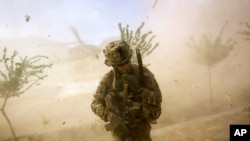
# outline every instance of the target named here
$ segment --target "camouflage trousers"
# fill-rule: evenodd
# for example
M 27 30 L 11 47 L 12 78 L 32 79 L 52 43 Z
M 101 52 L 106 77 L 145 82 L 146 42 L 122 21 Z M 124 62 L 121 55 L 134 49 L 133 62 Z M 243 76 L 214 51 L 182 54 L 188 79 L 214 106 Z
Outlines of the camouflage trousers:
M 128 127 L 130 131 L 130 135 L 127 137 L 121 137 L 114 132 L 116 131 L 112 131 L 113 141 L 152 141 L 150 135 L 151 128 L 150 123 L 145 122 L 141 122 L 141 123 L 134 125 L 128 125 Z

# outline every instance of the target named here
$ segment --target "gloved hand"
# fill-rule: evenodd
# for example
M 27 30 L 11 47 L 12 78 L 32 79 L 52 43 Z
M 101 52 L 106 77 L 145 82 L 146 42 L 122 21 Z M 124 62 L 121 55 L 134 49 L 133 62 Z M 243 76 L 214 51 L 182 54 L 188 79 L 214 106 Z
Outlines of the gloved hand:
M 114 129 L 118 127 L 120 123 L 121 124 L 122 123 L 122 119 L 121 116 L 113 114 L 112 118 L 111 119 L 111 124 L 112 124 Z
M 111 123 L 112 124 L 115 131 L 117 133 L 123 136 L 125 136 L 129 135 L 130 132 L 127 126 L 125 125 L 121 116 L 113 114 L 115 115 L 112 116 Z
M 133 76 L 128 74 L 124 74 L 120 77 L 122 78 L 120 79 L 123 83 L 124 84 L 128 84 L 129 88 L 135 93 L 138 92 L 139 88 L 140 90 L 140 86 L 138 80 Z

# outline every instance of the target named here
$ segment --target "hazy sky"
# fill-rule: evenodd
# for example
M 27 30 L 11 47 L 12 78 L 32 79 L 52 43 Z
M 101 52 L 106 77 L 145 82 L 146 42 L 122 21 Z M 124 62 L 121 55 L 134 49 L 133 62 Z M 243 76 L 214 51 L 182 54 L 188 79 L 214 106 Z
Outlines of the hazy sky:
M 73 25 L 78 31 L 83 40 L 90 42 L 99 42 L 104 39 L 111 36 L 119 35 L 118 22 L 121 22 L 125 24 L 138 25 L 142 20 L 146 18 L 145 14 L 146 14 L 148 9 L 152 9 L 153 0 L 126 0 L 128 1 L 120 0 L 0 0 L 0 38 L 34 36 L 38 36 L 62 41 L 71 42 L 76 40 L 70 29 Z M 25 19 L 25 15 L 29 15 L 31 17 L 28 23 Z
M 250 0 L 167 0 L 0 0 L 0 38 L 17 38 L 22 37 L 37 36 L 63 42 L 74 42 L 76 39 L 73 34 L 70 27 L 74 26 L 78 31 L 82 39 L 87 42 L 97 44 L 109 37 L 115 36 L 119 36 L 118 23 L 121 22 L 125 25 L 129 24 L 133 30 L 138 27 L 142 21 L 146 23 L 145 28 L 151 30 L 157 34 L 158 38 L 168 39 L 172 41 L 174 40 L 170 38 L 176 39 L 182 36 L 187 36 L 196 34 L 196 32 L 206 33 L 206 31 L 218 31 L 227 20 L 231 25 L 227 28 L 238 28 L 239 22 L 249 22 L 250 18 Z M 25 15 L 29 15 L 31 17 L 28 23 L 25 19 Z M 155 1 L 158 1 L 156 7 L 152 8 Z

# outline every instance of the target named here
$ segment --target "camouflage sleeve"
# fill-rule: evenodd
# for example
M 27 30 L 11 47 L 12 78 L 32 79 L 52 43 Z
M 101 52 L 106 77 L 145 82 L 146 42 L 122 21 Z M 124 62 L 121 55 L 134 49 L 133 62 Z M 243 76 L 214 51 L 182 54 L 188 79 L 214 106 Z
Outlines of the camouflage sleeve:
M 141 94 L 143 98 L 143 102 L 151 105 L 157 105 L 161 104 L 162 100 L 162 95 L 158 84 L 152 72 L 150 71 L 146 68 L 144 68 L 144 86 L 143 90 Z
M 144 68 L 144 87 L 141 93 L 142 98 L 142 102 L 144 109 L 144 113 L 147 118 L 151 121 L 158 119 L 161 114 L 161 109 L 162 95 L 158 84 L 152 72 L 150 71 L 146 68 Z
M 94 98 L 91 104 L 91 108 L 93 112 L 103 120 L 107 122 L 110 118 L 109 119 L 109 114 L 110 114 L 106 106 L 105 100 L 105 96 L 107 95 L 109 88 L 109 83 L 110 77 L 109 79 L 110 74 L 109 76 L 110 73 L 105 74 L 104 76 L 99 83 L 99 84 L 96 91 L 94 95 Z

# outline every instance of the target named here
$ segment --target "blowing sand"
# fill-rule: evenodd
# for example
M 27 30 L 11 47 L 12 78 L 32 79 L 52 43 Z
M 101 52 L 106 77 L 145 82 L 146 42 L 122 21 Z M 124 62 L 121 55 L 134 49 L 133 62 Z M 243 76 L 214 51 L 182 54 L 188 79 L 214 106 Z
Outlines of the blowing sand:
M 91 110 L 90 106 L 93 95 L 100 79 L 105 72 L 110 69 L 103 64 L 103 57 L 101 52 L 98 52 L 100 59 L 95 59 L 92 55 L 74 60 L 67 59 L 69 52 L 65 47 L 60 46 L 52 48 L 40 47 L 34 48 L 32 55 L 40 54 L 50 56 L 50 62 L 54 64 L 52 68 L 47 70 L 48 77 L 38 86 L 32 88 L 24 94 L 19 97 L 9 99 L 5 110 L 9 117 L 20 140 L 43 140 L 50 141 L 59 140 L 63 141 L 74 140 L 91 140 L 95 137 L 101 140 L 109 140 L 110 134 L 105 131 L 103 127 L 104 122 L 99 119 Z M 177 46 L 174 49 L 170 48 L 158 48 L 151 56 L 144 59 L 144 63 L 150 63 L 149 69 L 154 73 L 162 91 L 163 98 L 162 109 L 162 114 L 156 125 L 152 125 L 153 130 L 163 128 L 191 120 L 208 116 L 214 114 L 229 111 L 242 106 L 249 105 L 250 99 L 250 67 L 249 48 L 239 48 L 232 51 L 229 57 L 224 60 L 211 69 L 212 75 L 213 101 L 212 106 L 209 100 L 210 96 L 209 92 L 207 67 L 196 64 L 189 59 L 188 50 Z M 33 41 L 22 40 L 16 41 L 2 40 L 0 49 L 3 50 L 2 46 L 7 46 L 10 52 L 17 49 L 22 56 L 32 45 L 36 45 L 37 40 Z M 10 129 L 4 117 L 0 114 L 0 141 L 11 137 Z M 20 45 L 20 41 L 24 47 L 16 47 L 12 43 Z M 1 98 L 0 102 L 1 106 L 3 102 Z

